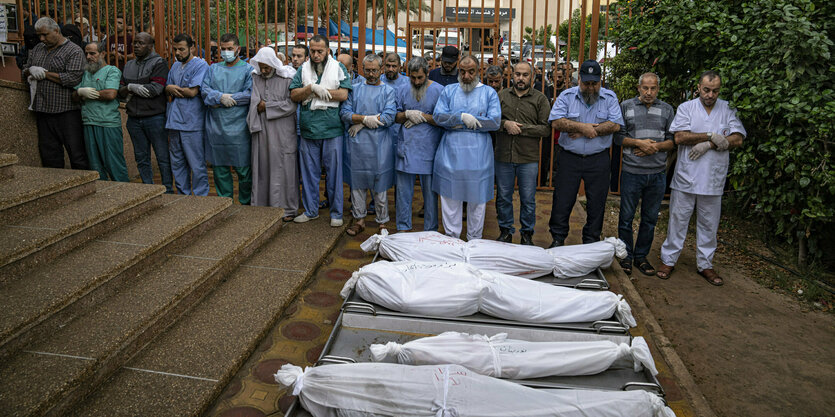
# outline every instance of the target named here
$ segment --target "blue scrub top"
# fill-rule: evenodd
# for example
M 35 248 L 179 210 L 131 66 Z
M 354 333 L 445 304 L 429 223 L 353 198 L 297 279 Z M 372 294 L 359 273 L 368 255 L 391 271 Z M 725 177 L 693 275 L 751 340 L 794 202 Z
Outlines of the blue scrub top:
M 621 110 L 616 94 L 612 91 L 602 87 L 600 89 L 600 97 L 597 102 L 590 106 L 584 102 L 578 86 L 567 89 L 562 92 L 553 105 L 548 121 L 550 122 L 563 118 L 578 122 L 589 123 L 599 123 L 610 121 L 624 126 Z M 559 145 L 570 152 L 583 155 L 592 155 L 603 151 L 611 147 L 613 134 L 604 135 L 593 138 L 585 138 L 571 139 L 566 132 L 561 132 L 559 139 Z
M 178 98 L 174 97 L 172 101 L 168 102 L 166 112 L 166 129 L 185 131 L 202 131 L 204 127 L 205 108 L 202 98 L 200 94 L 190 98 Z M 184 65 L 178 61 L 173 64 L 168 74 L 167 83 L 186 88 L 200 87 L 209 66 L 202 58 L 194 57 Z
M 345 124 L 350 124 L 352 114 L 370 115 L 379 114 L 384 126 L 374 129 L 364 128 L 354 137 L 346 137 L 348 154 L 345 158 L 350 160 L 351 167 L 350 171 L 351 179 L 350 184 L 353 189 L 370 189 L 377 193 L 385 191 L 394 185 L 394 171 L 393 138 L 390 133 L 389 127 L 393 124 L 396 113 L 395 98 L 395 91 L 383 83 L 379 85 L 358 84 L 349 95 L 348 99 L 341 105 L 340 116 Z
M 437 124 L 445 129 L 434 160 L 433 181 L 433 191 L 444 197 L 476 204 L 485 203 L 493 198 L 494 176 L 494 157 L 490 132 L 499 129 L 501 121 L 501 107 L 498 95 L 493 88 L 480 83 L 471 93 L 465 93 L 460 89 L 460 84 L 456 83 L 445 87 L 436 105 L 433 118 Z M 473 116 L 481 123 L 481 127 L 473 130 L 465 127 L 461 119 L 461 113 L 467 113 Z
M 397 139 L 395 167 L 397 171 L 412 174 L 432 174 L 435 155 L 443 129 L 428 123 L 422 123 L 407 129 L 401 126 L 398 132 Z M 397 112 L 404 112 L 408 110 L 419 110 L 424 113 L 431 114 L 433 113 L 438 100 L 444 89 L 439 83 L 427 80 L 428 84 L 424 98 L 420 102 L 416 101 L 411 92 L 411 85 L 403 85 L 396 91 L 397 107 Z

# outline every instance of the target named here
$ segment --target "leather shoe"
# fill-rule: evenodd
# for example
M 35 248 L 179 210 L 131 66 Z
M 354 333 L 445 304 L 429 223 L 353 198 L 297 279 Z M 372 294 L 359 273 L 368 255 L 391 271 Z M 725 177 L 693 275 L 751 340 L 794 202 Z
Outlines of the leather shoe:
M 521 231 L 521 239 L 520 244 L 523 245 L 533 245 L 532 238 L 532 233 L 523 231 L 522 233 Z
M 510 229 L 500 228 L 500 235 L 496 240 L 501 242 L 512 243 L 512 234 L 510 233 Z
M 552 248 L 559 247 L 563 246 L 563 242 L 559 242 L 555 240 L 550 244 L 549 249 Z

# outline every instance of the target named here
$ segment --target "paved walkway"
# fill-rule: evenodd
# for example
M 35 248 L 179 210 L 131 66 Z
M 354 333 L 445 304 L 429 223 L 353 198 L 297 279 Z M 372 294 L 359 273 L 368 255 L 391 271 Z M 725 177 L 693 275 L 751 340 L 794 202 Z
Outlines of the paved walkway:
M 356 269 L 371 262 L 373 256 L 360 251 L 360 243 L 373 234 L 378 232 L 378 228 L 373 225 L 356 237 L 343 236 L 303 290 L 259 347 L 226 388 L 208 414 L 214 416 L 251 416 L 282 415 L 295 399 L 275 383 L 273 375 L 284 363 L 291 363 L 301 366 L 309 365 L 318 358 L 337 318 L 342 300 L 338 294 L 344 283 Z M 634 336 L 645 336 L 651 348 L 659 371 L 658 378 L 667 393 L 667 401 L 679 417 L 696 416 L 656 346 L 640 312 L 636 316 L 639 326 L 631 331 Z M 550 236 L 547 232 L 547 224 L 550 213 L 551 193 L 541 192 L 537 194 L 537 223 L 534 243 L 545 248 L 550 242 Z M 580 231 L 586 215 L 578 203 L 571 217 L 571 231 L 567 244 L 577 244 L 581 242 Z M 491 201 L 487 207 L 484 238 L 491 239 L 499 235 L 494 205 Z M 618 293 L 617 280 L 611 269 L 606 271 L 607 278 Z M 413 217 L 414 230 L 422 230 L 423 218 Z M 393 193 L 389 191 L 390 211 L 394 213 Z M 304 228 L 305 224 L 288 224 L 293 228 Z M 418 199 L 414 204 L 415 214 L 421 203 Z M 519 238 L 518 231 L 513 240 L 518 243 Z M 515 212 L 518 218 L 518 197 Z M 370 216 L 366 223 L 374 224 Z

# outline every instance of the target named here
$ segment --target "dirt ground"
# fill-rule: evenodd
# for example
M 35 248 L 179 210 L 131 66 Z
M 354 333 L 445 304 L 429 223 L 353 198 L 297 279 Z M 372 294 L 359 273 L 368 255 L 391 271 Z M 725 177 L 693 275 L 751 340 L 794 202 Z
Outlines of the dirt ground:
M 752 277 L 762 275 L 762 268 L 775 268 L 741 251 L 720 244 L 714 261 L 715 269 L 726 279 L 723 287 L 713 287 L 696 273 L 695 245 L 692 225 L 686 246 L 670 279 L 666 281 L 643 275 L 635 268 L 631 280 L 671 341 L 713 409 L 719 416 L 832 416 L 835 411 L 835 316 L 783 292 L 764 287 Z M 659 266 L 659 250 L 666 228 L 666 205 L 662 212 L 649 260 L 655 266 Z M 603 236 L 617 236 L 618 203 L 610 201 L 605 220 Z M 738 242 L 742 230 L 732 227 L 722 227 L 719 233 L 719 240 Z M 613 269 L 622 274 L 619 266 L 614 264 Z

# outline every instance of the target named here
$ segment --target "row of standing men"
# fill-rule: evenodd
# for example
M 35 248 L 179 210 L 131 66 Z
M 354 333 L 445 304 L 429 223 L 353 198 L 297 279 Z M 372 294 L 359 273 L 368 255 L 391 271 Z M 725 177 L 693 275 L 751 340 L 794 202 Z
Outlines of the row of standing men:
M 500 91 L 480 83 L 479 63 L 469 55 L 459 59 L 457 50 L 443 51 L 441 67 L 430 71 L 424 58 L 414 57 L 408 64 L 409 76 L 400 75 L 400 56 L 367 55 L 362 62 L 365 78 L 348 69 L 353 63 L 350 56 L 331 57 L 328 39 L 320 35 L 293 49 L 292 65 L 285 65 L 271 48 L 262 49 L 247 63 L 239 59 L 237 36 L 229 33 L 220 38 L 221 62 L 210 66 L 192 53 L 194 41 L 184 33 L 172 39 L 177 62 L 170 68 L 154 50 L 154 38 L 143 32 L 134 38 L 135 59 L 128 62 L 123 73 L 105 64 L 96 43 L 86 47 L 86 64 L 60 34 L 54 21 L 44 17 L 34 25 L 42 43 L 34 49 L 23 71 L 33 86 L 32 105 L 38 119 L 39 149 L 45 166 L 63 166 L 63 147 L 67 148 L 73 168 L 96 168 L 103 179 L 126 180 L 117 97 L 127 100 L 128 125 L 142 182 L 153 183 L 149 149 L 155 152 L 163 183 L 172 192 L 172 172 L 178 193 L 208 195 L 207 160 L 213 167 L 217 195 L 233 197 L 232 169 L 237 173 L 240 203 L 283 207 L 288 220 L 303 223 L 319 217 L 319 183 L 323 169 L 332 227 L 343 225 L 343 181 L 349 186 L 354 222 L 346 232 L 354 235 L 365 229 L 367 191 L 371 191 L 377 224 L 388 227 L 387 190 L 396 184 L 397 230 L 410 230 L 415 179 L 420 180 L 425 206 L 424 230 L 438 230 L 438 198 L 445 233 L 459 237 L 466 211 L 468 239 L 481 238 L 486 204 L 496 188 L 496 206 L 502 241 L 511 241 L 514 234 L 512 196 L 517 181 L 520 197 L 521 244 L 532 244 L 539 142 L 554 128 L 560 132 L 550 224 L 552 247 L 562 245 L 568 234 L 568 221 L 581 181 L 585 184 L 588 218 L 582 234 L 584 244 L 600 239 L 609 178 L 609 150 L 613 139 L 624 146 L 620 232 L 630 255 L 620 263 L 630 273 L 633 260 L 642 273 L 656 272 L 646 259 L 660 203 L 667 151 L 679 145 L 679 160 L 672 186 L 670 232 L 662 249 L 659 277 L 668 278 L 682 248 L 690 216 L 697 205 L 698 271 L 715 286 L 723 282 L 711 269 L 729 148 L 739 146 L 746 132 L 726 102 L 717 99 L 721 79 L 713 72 L 699 79 L 700 98 L 682 104 L 677 113 L 657 98 L 658 76 L 641 77 L 638 97 L 620 104 L 613 92 L 600 86 L 601 67 L 593 60 L 581 64 L 579 85 L 562 92 L 552 106 L 542 93 L 532 88 L 533 68 L 526 63 L 514 67 L 511 86 Z M 632 217 L 638 200 L 642 200 L 642 223 L 633 245 Z M 303 205 L 299 211 L 299 181 Z M 710 118 L 715 106 L 720 114 Z

